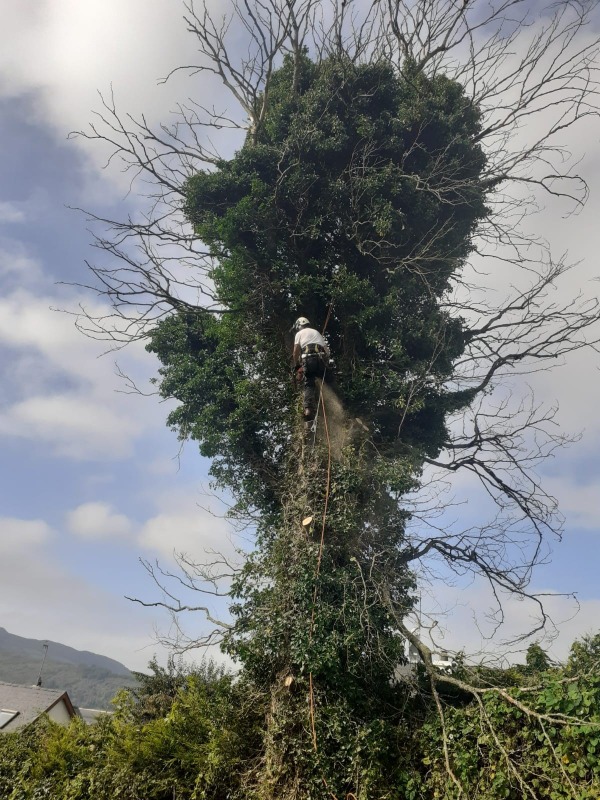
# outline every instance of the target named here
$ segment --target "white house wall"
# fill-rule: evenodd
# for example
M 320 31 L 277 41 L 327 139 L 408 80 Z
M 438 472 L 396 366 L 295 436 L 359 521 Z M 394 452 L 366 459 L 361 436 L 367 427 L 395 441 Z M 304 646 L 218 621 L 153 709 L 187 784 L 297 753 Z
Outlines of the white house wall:
M 48 711 L 48 717 L 53 721 L 63 725 L 68 725 L 71 718 L 65 702 L 61 700 Z

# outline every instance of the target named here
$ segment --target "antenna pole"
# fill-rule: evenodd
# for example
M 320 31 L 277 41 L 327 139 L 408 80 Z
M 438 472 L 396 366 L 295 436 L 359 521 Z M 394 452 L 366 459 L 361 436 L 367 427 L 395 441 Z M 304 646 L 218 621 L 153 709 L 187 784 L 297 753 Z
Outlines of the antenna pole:
M 37 688 L 42 686 L 42 673 L 47 655 L 49 646 L 47 642 L 43 643 L 44 650 L 44 654 L 36 684 Z

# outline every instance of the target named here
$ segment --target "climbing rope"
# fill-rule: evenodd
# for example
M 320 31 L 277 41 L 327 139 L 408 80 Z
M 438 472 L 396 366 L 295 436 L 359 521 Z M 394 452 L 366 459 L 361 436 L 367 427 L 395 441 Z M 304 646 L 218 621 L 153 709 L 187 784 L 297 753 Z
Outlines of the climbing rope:
M 323 390 L 327 372 L 327 367 L 322 377 L 316 413 L 312 428 L 313 438 L 313 449 L 316 442 L 316 437 L 319 414 L 320 409 L 322 411 L 324 428 L 326 436 L 327 448 L 327 465 L 325 494 L 321 527 L 321 531 L 314 580 L 314 585 L 309 633 L 309 646 L 312 642 L 315 623 L 316 605 L 318 594 L 318 581 L 320 574 L 324 545 L 325 533 L 331 484 L 331 472 L 332 462 L 331 441 Z M 311 732 L 314 751 L 318 752 L 318 744 L 315 721 L 314 685 L 312 671 L 309 671 L 309 711 Z M 333 301 L 329 305 L 328 311 L 322 331 L 324 335 L 334 306 Z M 330 790 L 326 779 L 323 774 L 322 781 L 332 800 L 338 800 L 335 794 Z M 356 800 L 355 795 L 350 791 L 346 796 L 346 800 Z
M 326 486 L 320 540 L 315 573 L 309 636 L 309 645 L 311 645 L 314 631 L 316 604 L 318 593 L 318 582 L 322 560 L 331 479 L 331 444 L 327 416 L 323 394 L 323 387 L 328 369 L 325 369 L 321 383 L 316 415 L 313 425 L 313 448 L 316 438 L 319 410 L 322 409 L 328 452 Z M 309 697 L 311 730 L 314 749 L 317 753 L 318 747 L 315 723 L 313 678 L 311 670 L 309 674 Z M 334 304 L 330 302 L 328 311 L 322 331 L 322 336 L 325 333 Z
M 309 646 L 312 642 L 315 620 L 316 603 L 318 595 L 318 583 L 324 547 L 324 541 L 331 481 L 331 444 L 325 404 L 323 394 L 323 379 L 321 386 L 317 413 L 320 405 L 322 411 L 328 451 L 326 486 L 319 546 L 315 574 L 309 637 Z M 312 671 L 309 671 L 309 709 L 311 730 L 314 752 L 318 752 L 318 745 L 315 720 L 314 688 Z M 329 789 L 324 775 L 322 780 L 332 799 L 337 800 L 335 795 Z M 315 429 L 316 427 L 316 416 L 315 418 Z
M 321 334 L 324 335 L 326 329 L 330 318 L 331 316 L 334 305 L 334 301 L 332 300 L 329 304 L 327 315 L 323 326 Z

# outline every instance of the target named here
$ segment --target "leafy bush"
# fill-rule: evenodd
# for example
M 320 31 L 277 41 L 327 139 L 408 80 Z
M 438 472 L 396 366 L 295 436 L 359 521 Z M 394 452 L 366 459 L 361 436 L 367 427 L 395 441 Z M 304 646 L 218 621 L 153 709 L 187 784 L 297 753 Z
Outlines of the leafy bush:
M 66 728 L 43 719 L 24 731 L 0 736 L 0 797 L 7 800 L 35 800 L 42 798 L 113 800 L 217 800 L 235 797 L 256 752 L 262 714 L 258 713 L 257 696 L 212 664 L 193 671 L 179 688 L 167 713 L 140 724 L 136 701 L 129 692 L 121 692 L 116 699 L 117 710 L 114 715 L 101 718 L 96 725 L 88 726 L 77 718 Z
M 539 646 L 530 649 L 526 666 L 501 670 L 470 668 L 470 683 L 480 694 L 450 690 L 442 696 L 445 733 L 435 706 L 424 685 L 418 693 L 401 686 L 390 687 L 391 696 L 405 703 L 402 715 L 375 718 L 372 698 L 364 697 L 364 722 L 357 722 L 356 713 L 336 702 L 320 720 L 318 756 L 308 775 L 311 797 L 321 797 L 328 774 L 347 771 L 364 798 L 381 797 L 390 800 L 429 800 L 464 797 L 474 800 L 517 800 L 534 796 L 524 788 L 526 782 L 537 800 L 591 800 L 600 796 L 600 634 L 574 643 L 567 665 L 554 667 Z M 148 708 L 129 692 L 121 692 L 115 700 L 116 712 L 91 727 L 76 719 L 66 728 L 44 719 L 20 732 L 0 736 L 0 797 L 4 800 L 36 800 L 43 798 L 67 800 L 237 800 L 260 797 L 253 778 L 263 759 L 267 715 L 273 714 L 272 699 L 210 663 L 194 669 L 156 667 L 154 676 L 148 676 L 146 690 L 157 687 L 169 674 L 180 682 L 166 713 L 139 721 Z M 305 720 L 304 693 L 291 688 L 288 710 L 296 712 L 295 723 L 300 733 Z M 287 722 L 281 730 L 297 761 L 303 761 L 303 736 L 290 737 Z M 444 736 L 448 745 L 450 776 L 444 757 Z M 353 742 L 340 751 L 339 741 Z

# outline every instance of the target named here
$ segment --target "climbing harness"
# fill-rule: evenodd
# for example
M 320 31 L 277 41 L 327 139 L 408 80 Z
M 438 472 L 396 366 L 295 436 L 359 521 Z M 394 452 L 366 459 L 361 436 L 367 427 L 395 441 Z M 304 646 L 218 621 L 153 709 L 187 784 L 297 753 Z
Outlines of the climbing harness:
M 321 354 L 326 354 L 325 348 L 321 345 L 314 343 L 310 343 L 301 347 L 301 352 L 302 356 L 306 355 Z

